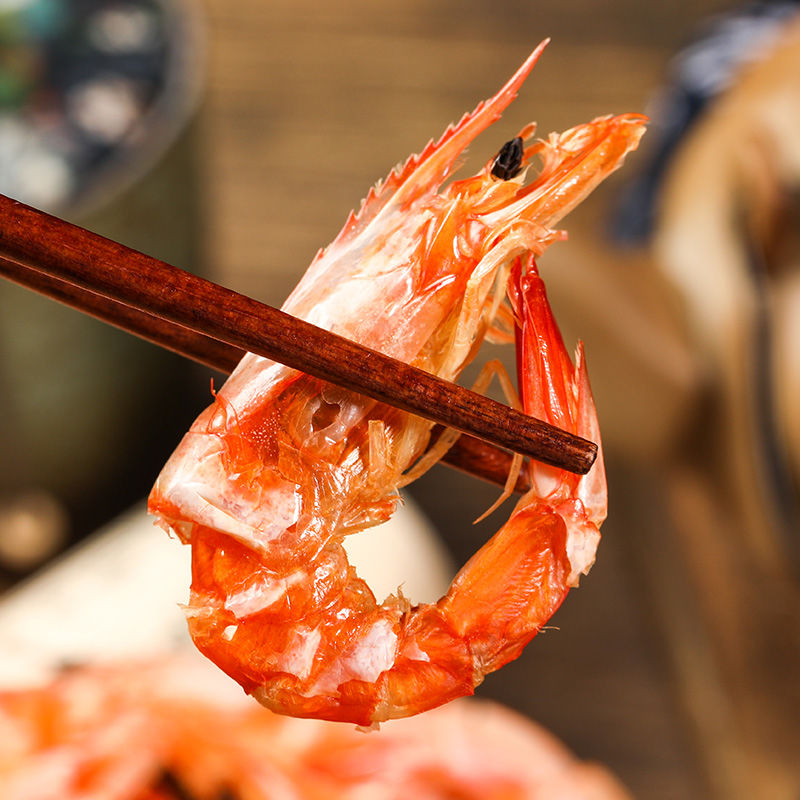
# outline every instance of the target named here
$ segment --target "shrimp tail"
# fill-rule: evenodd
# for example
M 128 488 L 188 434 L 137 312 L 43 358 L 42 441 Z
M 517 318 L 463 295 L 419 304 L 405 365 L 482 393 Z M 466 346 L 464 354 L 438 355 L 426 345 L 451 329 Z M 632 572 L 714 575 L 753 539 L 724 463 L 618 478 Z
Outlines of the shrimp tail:
M 509 294 L 517 321 L 517 354 L 520 391 L 523 407 L 527 413 L 596 443 L 598 447 L 597 459 L 588 474 L 580 476 L 537 462 L 531 462 L 529 469 L 532 491 L 557 507 L 570 533 L 568 548 L 573 569 L 570 575 L 570 585 L 577 585 L 579 575 L 587 573 L 592 564 L 599 539 L 599 528 L 607 514 L 607 488 L 600 430 L 588 376 L 583 342 L 577 343 L 574 366 L 549 306 L 544 284 L 533 259 L 529 257 L 524 273 L 519 259 L 514 266 L 509 284 Z
M 576 585 L 578 576 L 591 566 L 606 505 L 602 455 L 587 476 L 578 476 L 534 461 L 527 465 L 533 487 L 518 503 L 508 522 L 461 570 L 441 604 L 447 618 L 451 620 L 472 651 L 477 675 L 495 670 L 516 657 L 562 603 L 570 586 Z M 523 259 L 516 259 L 509 281 L 509 294 L 516 319 L 519 384 L 524 411 L 579 435 L 590 435 L 599 443 L 598 427 L 581 346 L 573 366 L 552 313 L 543 284 L 531 257 L 523 274 Z

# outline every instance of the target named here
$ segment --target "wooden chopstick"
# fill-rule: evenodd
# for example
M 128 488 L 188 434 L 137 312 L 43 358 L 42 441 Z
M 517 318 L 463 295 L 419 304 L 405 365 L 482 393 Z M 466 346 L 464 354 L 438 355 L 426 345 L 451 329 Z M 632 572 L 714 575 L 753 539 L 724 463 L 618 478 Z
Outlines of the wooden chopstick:
M 245 354 L 244 350 L 159 318 L 148 313 L 87 290 L 0 256 L 0 275 L 11 281 L 64 304 L 157 345 L 224 373 L 230 373 Z
M 576 473 L 586 473 L 596 457 L 597 445 L 482 396 L 300 320 L 285 313 L 8 198 L 0 195 L 0 253 L 6 269 L 15 264 L 61 282 L 49 286 L 74 300 L 78 289 L 108 299 L 168 325 L 185 328 L 210 340 L 273 359 L 291 367 L 500 446 Z M 111 317 L 121 310 L 110 305 L 106 310 Z
M 241 349 L 166 321 L 147 313 L 65 282 L 0 256 L 0 276 L 153 343 L 223 373 L 230 373 L 246 353 Z M 443 463 L 494 484 L 503 486 L 511 466 L 511 454 L 477 438 L 463 434 L 442 458 Z M 515 489 L 522 494 L 530 488 L 530 480 L 524 471 L 519 474 Z M 433 428 L 431 440 L 435 440 L 445 428 L 438 425 Z

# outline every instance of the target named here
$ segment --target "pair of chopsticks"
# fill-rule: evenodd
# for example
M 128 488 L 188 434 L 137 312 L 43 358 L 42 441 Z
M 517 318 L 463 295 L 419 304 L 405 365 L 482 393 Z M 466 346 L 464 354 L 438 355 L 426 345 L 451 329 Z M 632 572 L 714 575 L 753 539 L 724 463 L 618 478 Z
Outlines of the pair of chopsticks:
M 583 475 L 596 459 L 597 446 L 593 443 L 416 368 L 372 350 L 271 307 L 18 202 L 0 194 L 0 275 L 155 343 L 224 372 L 230 372 L 246 351 L 275 360 L 288 366 L 465 433 L 446 457 L 447 464 L 502 485 L 508 472 L 511 457 L 498 447 Z M 517 490 L 527 488 L 523 479 Z

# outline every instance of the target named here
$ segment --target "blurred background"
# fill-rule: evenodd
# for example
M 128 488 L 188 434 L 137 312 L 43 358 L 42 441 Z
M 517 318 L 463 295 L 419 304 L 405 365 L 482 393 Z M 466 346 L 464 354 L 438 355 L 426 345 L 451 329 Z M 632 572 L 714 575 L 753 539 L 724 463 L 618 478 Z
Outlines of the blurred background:
M 0 4 L 0 191 L 187 269 L 201 271 L 202 249 L 196 119 L 202 79 L 202 18 L 196 5 L 177 2 L 95 2 L 91 0 L 3 0 Z M 190 395 L 198 390 L 190 364 L 3 280 L 0 286 L 0 435 L 4 450 L 16 455 L 0 464 L 0 524 L 5 531 L 0 548 L 0 573 L 9 581 L 37 566 L 42 559 L 140 498 L 175 438 L 192 416 Z M 185 397 L 187 402 L 164 402 L 167 396 Z
M 479 692 L 523 711 L 562 738 L 580 757 L 608 764 L 636 796 L 650 798 L 797 798 L 800 794 L 800 616 L 798 478 L 800 471 L 800 286 L 797 191 L 800 178 L 800 32 L 794 3 L 650 2 L 616 0 L 600 9 L 585 0 L 400 2 L 327 4 L 258 0 L 188 2 L 0 0 L 0 191 L 274 305 L 280 305 L 319 247 L 329 242 L 372 183 L 499 87 L 543 37 L 553 40 L 514 105 L 473 147 L 466 169 L 480 165 L 532 118 L 543 135 L 607 113 L 646 112 L 654 121 L 640 151 L 565 222 L 570 241 L 553 246 L 539 263 L 568 344 L 584 338 L 604 436 L 611 512 L 593 571 L 519 660 L 487 678 Z M 0 282 L 0 443 L 11 457 L 0 460 L 0 580 L 7 589 L 146 494 L 162 462 L 207 400 L 209 373 L 11 285 Z M 499 527 L 502 510 L 477 526 L 471 521 L 494 501 L 497 490 L 438 466 L 408 490 L 459 564 Z

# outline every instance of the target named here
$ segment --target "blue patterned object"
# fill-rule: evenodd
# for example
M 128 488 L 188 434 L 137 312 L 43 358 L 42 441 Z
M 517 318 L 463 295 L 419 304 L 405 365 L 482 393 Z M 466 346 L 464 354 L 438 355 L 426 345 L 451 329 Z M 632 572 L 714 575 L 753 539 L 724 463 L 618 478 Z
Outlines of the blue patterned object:
M 651 149 L 650 161 L 641 174 L 625 191 L 612 221 L 612 234 L 617 243 L 631 245 L 643 244 L 652 233 L 657 200 L 664 175 L 678 144 L 717 96 L 726 89 L 739 69 L 747 62 L 757 60 L 779 32 L 784 22 L 800 11 L 800 0 L 764 0 L 748 4 L 732 12 L 712 18 L 671 62 L 667 83 L 653 100 L 651 113 L 652 125 L 648 138 Z
M 158 135 L 159 119 L 180 112 L 181 102 L 164 103 L 164 96 L 174 90 L 176 67 L 182 68 L 178 52 L 182 44 L 174 0 L 20 0 L 0 7 L 0 192 L 41 208 L 63 213 L 85 205 L 110 178 L 135 162 L 145 140 Z

